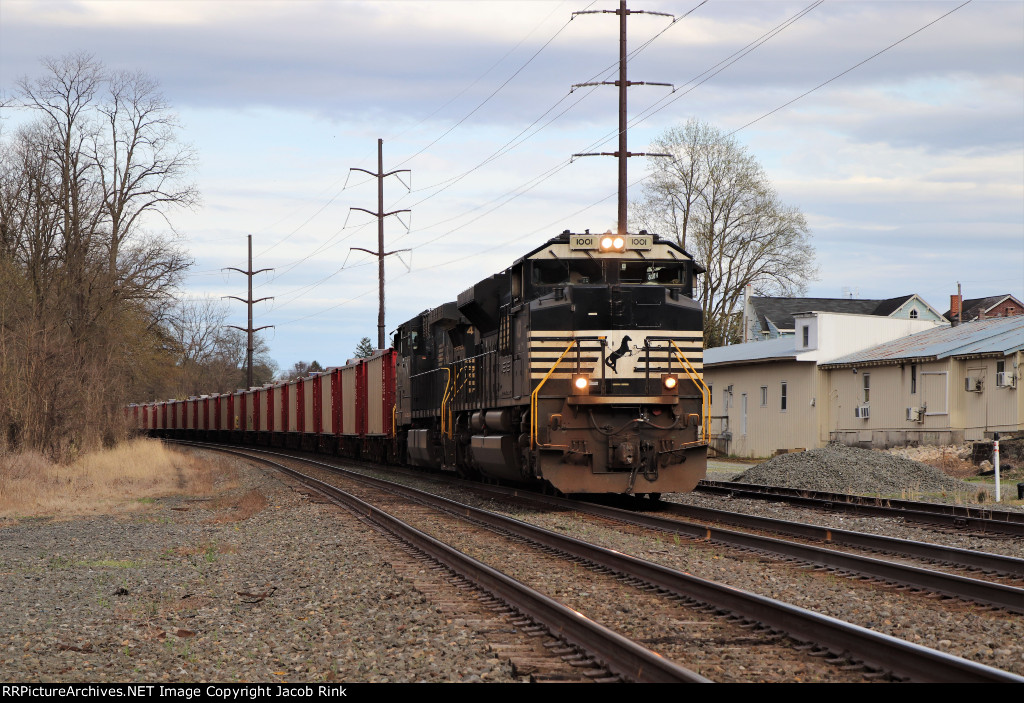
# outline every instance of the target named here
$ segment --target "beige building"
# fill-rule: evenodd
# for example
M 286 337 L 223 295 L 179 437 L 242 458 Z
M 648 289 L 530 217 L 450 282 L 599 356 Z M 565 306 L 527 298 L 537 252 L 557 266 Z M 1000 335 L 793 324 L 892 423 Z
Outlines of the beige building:
M 944 323 L 929 320 L 827 312 L 806 312 L 794 314 L 794 334 L 764 341 L 707 349 L 704 354 L 705 381 L 712 393 L 711 418 L 711 445 L 721 454 L 749 457 L 769 456 L 781 450 L 821 447 L 828 442 L 833 426 L 830 416 L 831 399 L 828 374 L 820 365 L 860 350 L 916 333 L 935 329 Z
M 820 367 L 829 377 L 829 437 L 853 445 L 883 447 L 912 443 L 942 444 L 991 438 L 995 432 L 1006 433 L 1024 431 L 1024 394 L 1020 393 L 1021 363 L 1024 359 L 1024 317 L 986 319 L 925 332 L 833 359 Z

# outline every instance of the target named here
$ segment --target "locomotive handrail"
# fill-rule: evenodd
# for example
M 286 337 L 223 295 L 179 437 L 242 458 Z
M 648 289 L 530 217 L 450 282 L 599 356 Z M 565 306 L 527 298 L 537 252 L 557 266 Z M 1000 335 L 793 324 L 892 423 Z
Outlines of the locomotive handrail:
M 453 434 L 450 430 L 446 421 L 449 415 L 447 408 L 449 396 L 449 388 L 452 384 L 452 375 L 450 367 L 443 367 L 438 370 L 442 370 L 447 373 L 447 377 L 441 408 L 441 435 L 447 435 L 450 439 Z
M 536 437 L 537 437 L 538 401 L 538 397 L 540 390 L 564 358 L 574 346 L 576 346 L 579 340 L 574 337 L 569 344 L 549 370 L 531 394 L 530 419 L 531 417 L 530 434 L 531 450 L 537 446 Z
M 709 404 L 710 390 L 704 382 L 701 376 L 685 356 L 673 339 L 668 339 L 669 343 L 676 349 L 676 355 L 688 376 L 695 384 L 700 391 L 702 396 L 702 418 L 701 435 L 703 443 L 708 443 L 709 439 Z

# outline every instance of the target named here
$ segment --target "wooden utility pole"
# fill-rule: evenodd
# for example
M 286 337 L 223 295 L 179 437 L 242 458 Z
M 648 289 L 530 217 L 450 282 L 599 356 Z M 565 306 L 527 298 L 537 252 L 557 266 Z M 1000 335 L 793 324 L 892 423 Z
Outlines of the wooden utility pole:
M 248 326 L 244 328 L 232 325 L 227 326 L 247 332 L 247 388 L 253 388 L 253 364 L 254 332 L 272 327 L 271 325 L 253 328 L 253 303 L 273 299 L 273 297 L 266 297 L 255 300 L 252 299 L 252 277 L 256 274 L 274 270 L 270 268 L 252 271 L 252 236 L 248 234 L 248 269 L 244 270 L 233 267 L 228 267 L 224 270 L 234 270 L 246 275 L 248 279 L 248 297 L 244 299 L 234 296 L 224 296 L 228 298 L 235 299 L 247 304 L 248 310 Z
M 384 213 L 383 178 L 402 172 L 409 172 L 409 169 L 401 169 L 383 173 L 382 139 L 378 139 L 378 169 L 376 173 L 360 168 L 349 169 L 366 173 L 378 179 L 378 208 L 376 212 L 361 208 L 351 208 L 373 215 L 378 218 L 378 244 L 376 252 L 358 247 L 352 247 L 352 249 L 366 252 L 378 258 L 378 283 L 379 295 L 378 328 L 378 338 L 377 349 L 385 349 L 385 286 L 384 257 L 406 250 L 384 251 L 384 218 L 401 212 L 411 212 L 407 208 Z
M 573 15 L 606 13 L 619 15 L 619 80 L 577 84 L 573 85 L 573 89 L 580 87 L 599 85 L 614 85 L 619 88 L 618 143 L 618 152 L 597 152 L 576 154 L 572 157 L 589 156 L 615 156 L 618 160 L 618 187 L 617 234 L 624 237 L 627 232 L 627 196 L 628 182 L 627 159 L 634 156 L 671 156 L 667 154 L 637 153 L 629 152 L 627 146 L 627 88 L 632 85 L 655 85 L 672 87 L 671 83 L 633 82 L 627 81 L 627 16 L 631 14 L 645 14 L 675 17 L 671 14 L 627 9 L 625 0 L 620 0 L 619 10 L 574 11 Z

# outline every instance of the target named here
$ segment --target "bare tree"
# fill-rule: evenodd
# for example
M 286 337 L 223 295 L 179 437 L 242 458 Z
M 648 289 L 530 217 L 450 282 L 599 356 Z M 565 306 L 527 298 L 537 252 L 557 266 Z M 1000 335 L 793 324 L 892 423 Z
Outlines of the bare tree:
M 805 291 L 807 282 L 815 277 L 814 252 L 805 218 L 799 209 L 782 204 L 759 163 L 735 139 L 708 125 L 692 119 L 683 126 L 670 129 L 651 145 L 651 151 L 671 154 L 672 158 L 651 158 L 652 176 L 645 182 L 642 199 L 632 206 L 633 227 L 671 235 L 707 270 L 696 286 L 704 311 L 706 348 L 741 340 L 740 309 L 745 288 L 749 284 L 758 295 L 795 295 Z
M 180 128 L 176 116 L 169 108 L 153 79 L 141 73 L 121 71 L 111 74 L 105 81 L 107 88 L 106 100 L 98 106 L 103 130 L 93 143 L 93 156 L 102 190 L 104 214 L 109 224 L 108 261 L 111 272 L 117 269 L 118 255 L 123 243 L 137 228 L 142 217 L 148 213 L 156 214 L 170 225 L 165 213 L 169 207 L 193 207 L 198 201 L 198 191 L 194 185 L 183 181 L 182 176 L 193 168 L 195 159 L 191 148 L 177 144 L 176 135 Z
M 278 380 L 293 380 L 306 377 L 313 373 L 321 372 L 325 369 L 315 360 L 310 363 L 301 360 L 294 363 L 292 367 L 281 374 Z
M 28 444 L 62 457 L 115 437 L 123 401 L 141 387 L 155 387 L 150 375 L 172 357 L 163 321 L 166 305 L 190 260 L 167 237 L 144 231 L 150 223 L 165 224 L 170 209 L 193 206 L 198 201 L 194 187 L 181 184 L 191 164 L 191 152 L 175 145 L 176 122 L 151 81 L 140 75 L 110 74 L 88 53 L 43 60 L 43 75 L 18 81 L 16 99 L 3 107 L 26 110 L 36 119 L 0 142 L 0 376 L 0 443 Z
M 174 386 L 174 396 L 183 397 L 204 393 L 227 392 L 245 385 L 246 336 L 241 332 L 226 325 L 230 311 L 227 305 L 219 301 L 207 299 L 198 301 L 183 301 L 172 309 L 165 323 L 174 354 L 177 376 Z M 258 334 L 254 340 L 254 383 L 257 378 L 256 368 L 261 368 L 258 384 L 262 384 L 273 377 L 277 365 L 268 357 L 268 346 Z

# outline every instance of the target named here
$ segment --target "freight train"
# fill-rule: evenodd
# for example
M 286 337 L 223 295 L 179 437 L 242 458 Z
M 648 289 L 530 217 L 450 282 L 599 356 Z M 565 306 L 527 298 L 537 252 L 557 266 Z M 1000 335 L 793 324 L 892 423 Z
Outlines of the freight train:
M 705 474 L 710 394 L 702 379 L 703 319 L 700 305 L 693 300 L 693 278 L 704 270 L 676 243 L 646 232 L 624 235 L 564 232 L 515 261 L 509 268 L 475 284 L 453 301 L 425 311 L 397 327 L 391 348 L 305 378 L 228 393 L 128 406 L 129 420 L 152 435 L 293 448 L 457 472 L 461 477 L 550 486 L 565 494 L 595 493 L 648 494 L 690 491 Z

